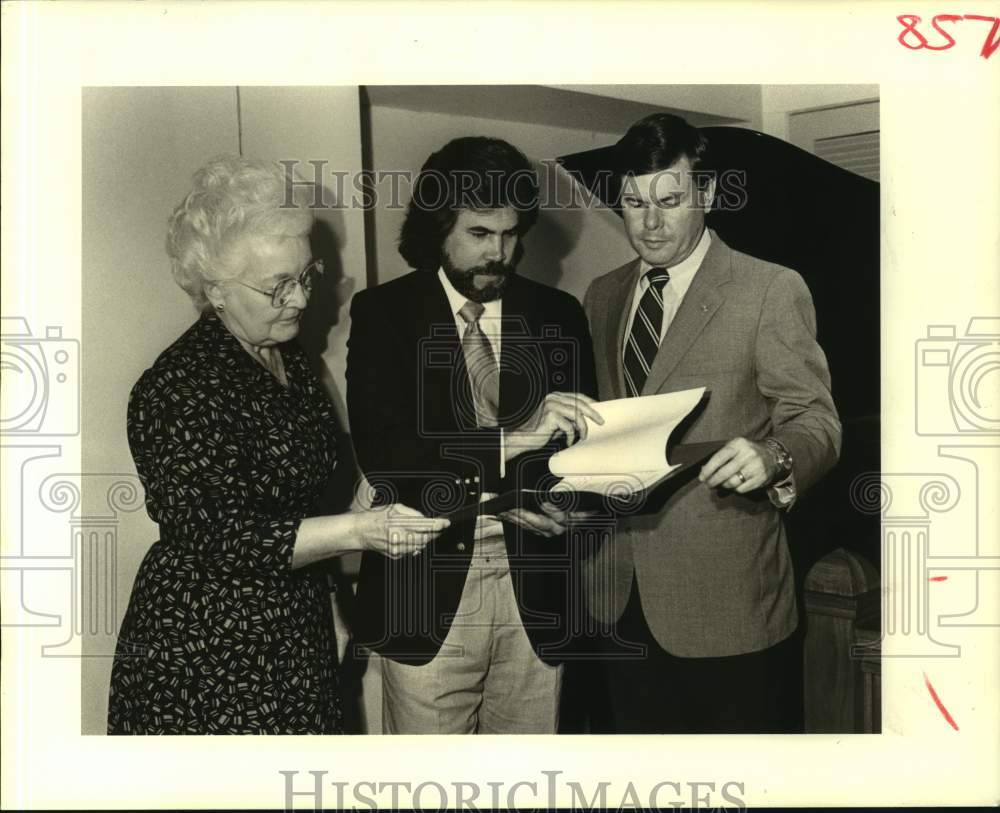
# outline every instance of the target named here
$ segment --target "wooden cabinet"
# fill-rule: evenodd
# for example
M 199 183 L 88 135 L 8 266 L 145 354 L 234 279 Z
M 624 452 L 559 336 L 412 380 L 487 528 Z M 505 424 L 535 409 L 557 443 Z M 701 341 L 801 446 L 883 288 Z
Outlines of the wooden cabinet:
M 880 596 L 878 572 L 864 557 L 841 548 L 831 552 L 816 563 L 805 577 L 806 631 L 804 645 L 805 728 L 807 733 L 878 733 L 881 728 L 880 675 Z

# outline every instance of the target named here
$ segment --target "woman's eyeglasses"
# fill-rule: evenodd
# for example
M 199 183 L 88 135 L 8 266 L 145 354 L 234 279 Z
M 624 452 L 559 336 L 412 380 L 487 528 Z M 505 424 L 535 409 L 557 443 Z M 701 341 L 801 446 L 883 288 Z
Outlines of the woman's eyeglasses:
M 318 277 L 324 273 L 324 261 L 320 259 L 312 262 L 302 271 L 298 278 L 288 278 L 281 280 L 272 290 L 263 290 L 250 285 L 237 279 L 231 280 L 258 293 L 271 297 L 271 303 L 274 308 L 284 308 L 294 295 L 297 288 L 301 288 L 306 297 L 309 296 Z

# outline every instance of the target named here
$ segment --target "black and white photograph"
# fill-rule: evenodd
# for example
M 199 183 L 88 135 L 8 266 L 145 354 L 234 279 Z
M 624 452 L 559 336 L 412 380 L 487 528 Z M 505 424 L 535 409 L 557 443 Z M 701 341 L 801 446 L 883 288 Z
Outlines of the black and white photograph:
M 114 657 L 89 660 L 85 729 L 116 734 L 239 734 L 876 733 L 880 730 L 878 524 L 850 504 L 853 481 L 879 466 L 879 360 L 864 349 L 879 345 L 878 86 L 485 86 L 83 89 L 84 333 L 101 366 L 85 370 L 83 411 L 108 429 L 84 440 L 84 469 L 134 467 L 144 505 L 117 529 L 115 593 L 83 600 L 114 613 Z M 128 292 L 128 318 L 110 318 L 111 291 Z M 857 320 L 838 318 L 853 301 Z M 849 290 L 836 276 L 851 267 Z

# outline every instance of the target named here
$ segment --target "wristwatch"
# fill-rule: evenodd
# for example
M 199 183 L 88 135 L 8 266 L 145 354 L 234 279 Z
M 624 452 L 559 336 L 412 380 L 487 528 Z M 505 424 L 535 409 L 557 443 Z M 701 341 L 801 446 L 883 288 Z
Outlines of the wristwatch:
M 782 443 L 775 438 L 769 437 L 763 441 L 764 445 L 771 451 L 777 466 L 777 471 L 771 482 L 778 482 L 784 479 L 791 473 L 793 466 L 793 459 L 791 455 Z

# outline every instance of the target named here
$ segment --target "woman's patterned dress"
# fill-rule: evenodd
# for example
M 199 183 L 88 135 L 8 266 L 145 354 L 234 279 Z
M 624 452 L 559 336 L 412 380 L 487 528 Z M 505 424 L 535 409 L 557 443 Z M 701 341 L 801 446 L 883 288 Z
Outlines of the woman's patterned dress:
M 310 514 L 335 465 L 334 412 L 298 345 L 281 346 L 289 386 L 288 390 L 249 355 L 214 315 L 206 315 L 193 325 L 144 373 L 132 391 L 128 412 L 128 440 L 145 491 L 148 514 L 159 525 L 160 537 L 143 559 L 120 632 L 111 681 L 108 733 L 274 733 L 339 733 L 341 720 L 329 586 L 323 564 L 291 570 L 293 544 L 300 521 Z

